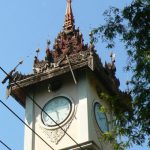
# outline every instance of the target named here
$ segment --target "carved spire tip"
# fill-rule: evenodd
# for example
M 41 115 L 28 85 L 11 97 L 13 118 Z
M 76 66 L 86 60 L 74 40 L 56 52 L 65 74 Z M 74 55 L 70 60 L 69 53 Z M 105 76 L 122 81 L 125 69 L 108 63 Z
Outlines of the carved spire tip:
M 65 17 L 64 28 L 64 30 L 72 30 L 74 27 L 74 17 L 72 12 L 72 8 L 71 4 L 72 0 L 67 0 L 67 5 Z

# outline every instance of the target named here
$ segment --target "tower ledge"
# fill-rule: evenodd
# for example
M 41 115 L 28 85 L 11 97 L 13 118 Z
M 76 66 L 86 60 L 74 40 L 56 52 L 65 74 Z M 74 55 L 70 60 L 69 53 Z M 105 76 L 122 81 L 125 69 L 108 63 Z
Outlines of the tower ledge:
M 88 141 L 90 142 L 86 142 L 79 145 L 84 149 L 89 150 L 102 150 L 92 141 Z M 67 148 L 69 150 L 78 150 L 82 149 L 78 146 L 72 146 Z M 60 149 L 63 150 L 67 150 L 65 149 Z

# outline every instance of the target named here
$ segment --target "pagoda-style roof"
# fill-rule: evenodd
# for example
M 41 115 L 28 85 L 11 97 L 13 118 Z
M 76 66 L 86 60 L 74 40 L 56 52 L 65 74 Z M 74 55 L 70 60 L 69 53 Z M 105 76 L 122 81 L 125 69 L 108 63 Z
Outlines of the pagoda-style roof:
M 56 38 L 52 50 L 50 47 L 50 42 L 48 39 L 45 57 L 43 60 L 39 60 L 38 56 L 36 56 L 34 61 L 33 68 L 33 73 L 28 75 L 22 75 L 21 73 L 15 72 L 12 76 L 13 79 L 10 80 L 8 88 L 10 90 L 11 88 L 11 95 L 23 106 L 25 106 L 26 93 L 24 93 L 24 90 L 47 81 L 49 81 L 51 85 L 51 90 L 55 90 L 59 85 L 57 85 L 57 80 L 62 76 L 71 72 L 73 76 L 75 72 L 79 72 L 84 69 L 91 70 L 99 79 L 103 84 L 107 90 L 114 94 L 120 93 L 119 86 L 120 84 L 118 80 L 115 75 L 116 68 L 113 59 L 111 63 L 106 63 L 104 67 L 94 47 L 92 33 L 90 36 L 91 40 L 90 45 L 84 44 L 83 36 L 79 29 L 80 28 L 75 28 L 74 22 L 74 18 L 71 5 L 71 0 L 67 0 L 67 7 L 65 16 L 65 20 L 64 24 L 63 29 Z M 76 80 L 75 83 L 76 85 Z

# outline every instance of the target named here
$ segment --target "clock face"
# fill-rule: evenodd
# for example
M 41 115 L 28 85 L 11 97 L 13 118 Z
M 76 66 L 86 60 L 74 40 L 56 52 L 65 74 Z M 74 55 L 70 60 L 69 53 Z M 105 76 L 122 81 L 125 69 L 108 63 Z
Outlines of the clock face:
M 94 111 L 96 120 L 99 127 L 102 132 L 107 132 L 109 130 L 108 127 L 108 123 L 107 118 L 105 113 L 100 111 L 101 106 L 97 101 L 94 106 Z
M 59 124 L 60 124 L 66 120 L 70 114 L 72 108 L 71 103 L 71 102 L 68 98 L 61 96 L 54 98 L 47 103 L 44 107 L 45 108 L 43 108 L 46 113 L 45 114 L 42 110 L 42 119 L 43 123 L 47 126 L 57 126 L 56 123 Z

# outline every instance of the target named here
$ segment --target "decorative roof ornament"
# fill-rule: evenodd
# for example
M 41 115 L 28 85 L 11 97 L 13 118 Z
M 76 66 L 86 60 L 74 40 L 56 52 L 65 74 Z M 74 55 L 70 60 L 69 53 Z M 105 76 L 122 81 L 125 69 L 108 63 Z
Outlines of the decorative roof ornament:
M 23 64 L 23 60 L 22 60 L 14 67 L 15 68 L 10 71 L 2 82 L 2 84 L 6 84 L 5 83 L 8 79 L 11 80 L 12 80 L 11 77 L 12 76 L 17 73 L 16 72 L 16 71 L 19 66 Z
M 93 33 L 91 31 L 89 35 L 90 37 L 90 50 L 93 51 L 95 47 L 94 44 L 94 40 Z
M 88 49 L 88 45 L 86 44 L 85 46 L 83 36 L 79 29 L 80 28 L 75 28 L 73 12 L 72 13 L 72 8 L 71 4 L 72 0 L 67 0 L 67 4 L 65 18 L 64 22 L 63 31 L 60 32 L 56 38 L 54 44 L 53 48 L 53 52 L 54 62 L 58 62 L 60 59 L 60 57 L 62 57 L 66 58 L 63 56 L 67 54 L 68 56 L 71 55 L 76 54 L 82 51 L 86 51 Z
M 38 60 L 38 55 L 40 51 L 40 49 L 38 48 L 36 50 L 37 56 L 36 56 Z
M 50 39 L 48 39 L 47 41 L 47 45 L 48 47 L 51 43 Z
M 116 57 L 115 53 L 112 52 L 110 53 L 111 63 L 106 63 L 105 61 L 105 68 L 107 71 L 107 73 L 108 71 L 110 75 L 114 78 L 115 78 L 116 69 L 115 62 L 115 57 Z M 116 81 L 119 87 L 120 83 L 118 81 L 120 80 L 117 79 Z
M 115 57 L 116 57 L 115 53 L 111 52 L 110 54 L 111 60 L 112 65 L 114 65 L 115 61 Z
M 64 31 L 69 32 L 69 31 L 73 31 L 75 27 L 74 24 L 74 18 L 72 10 L 72 8 L 71 4 L 72 0 L 67 0 L 67 5 L 65 17 L 64 26 Z

